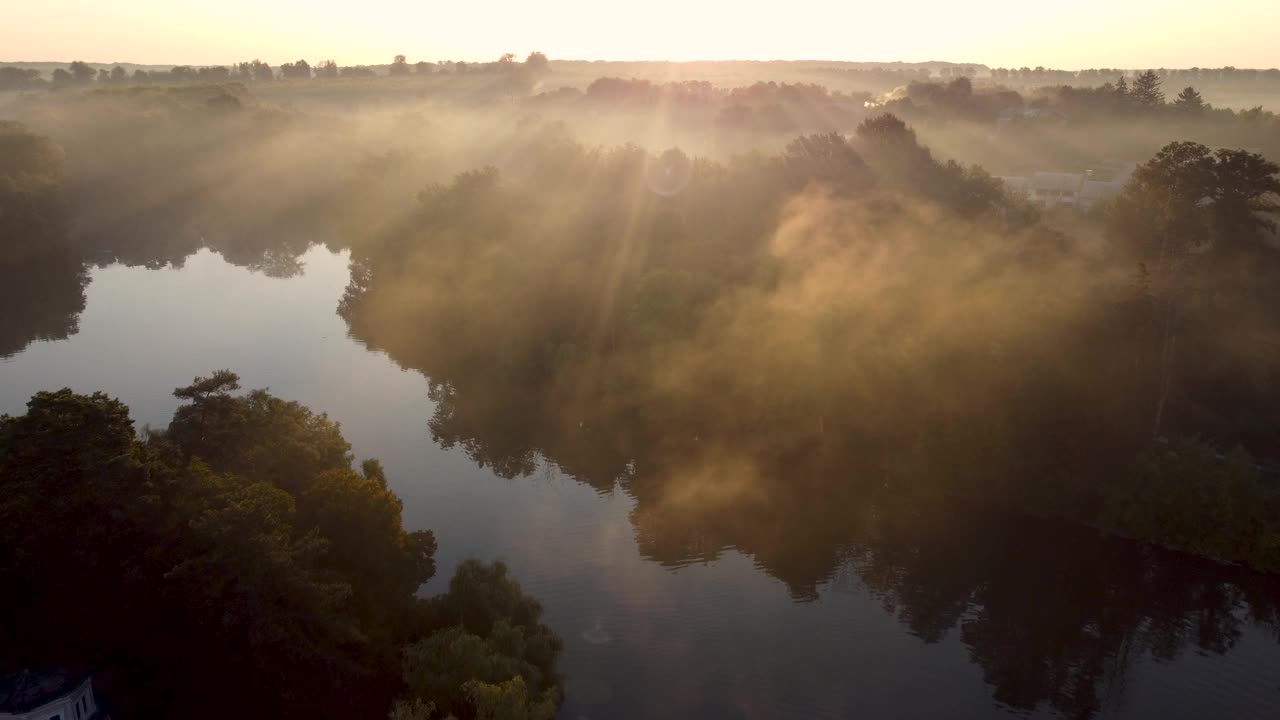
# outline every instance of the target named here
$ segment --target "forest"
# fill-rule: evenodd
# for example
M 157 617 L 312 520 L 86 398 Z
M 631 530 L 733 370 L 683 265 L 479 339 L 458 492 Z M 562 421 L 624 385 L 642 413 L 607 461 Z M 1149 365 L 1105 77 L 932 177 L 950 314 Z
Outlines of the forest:
M 289 717 L 384 717 L 395 698 L 398 718 L 551 718 L 559 700 L 560 680 L 554 668 L 560 640 L 540 620 L 540 604 L 523 594 L 502 563 L 467 562 L 458 568 L 446 593 L 422 600 L 414 594 L 434 573 L 435 540 L 430 531 L 406 532 L 401 525 L 400 506 L 377 459 L 365 459 L 358 470 L 338 426 L 324 415 L 260 390 L 237 396 L 238 376 L 224 369 L 173 392 L 183 403 L 167 428 L 135 430 L 126 405 L 101 393 L 41 392 L 30 400 L 25 415 L 0 419 L 0 574 L 7 588 L 0 611 L 23 622 L 5 624 L 4 663 L 68 663 L 95 670 L 113 713 L 135 717 L 224 717 L 254 706 L 256 712 Z
M 1239 631 L 1226 607 L 1241 597 L 1259 623 L 1280 623 L 1268 578 L 1215 597 L 1210 562 L 1190 578 L 1178 552 L 1275 573 L 1280 567 L 1280 119 L 1271 110 L 1221 108 L 1192 84 L 1246 83 L 1230 71 L 1027 73 L 973 68 L 788 67 L 735 86 L 678 75 L 615 77 L 536 54 L 486 64 L 408 63 L 361 70 L 330 62 L 119 72 L 74 63 L 47 80 L 20 69 L 0 69 L 0 83 L 20 92 L 0 106 L 0 358 L 77 332 L 91 269 L 113 264 L 175 268 L 202 246 L 254 271 L 287 278 L 314 242 L 350 252 L 351 280 L 336 310 L 356 339 L 430 381 L 431 437 L 505 478 L 531 477 L 547 462 L 582 484 L 634 499 L 629 519 L 643 556 L 671 565 L 736 547 L 806 600 L 836 567 L 851 566 L 926 641 L 962 619 L 966 645 L 1003 703 L 1088 717 L 1107 668 L 1087 662 L 1137 632 L 1156 658 L 1229 647 Z M 562 698 L 561 642 L 502 562 L 464 562 L 441 595 L 418 595 L 435 570 L 436 538 L 408 530 L 380 462 L 356 459 L 335 421 L 263 389 L 241 393 L 237 374 L 222 369 L 173 392 L 180 405 L 165 428 L 136 428 L 124 403 L 105 395 L 51 389 L 0 422 L 0 585 L 0 615 L 34 620 L 5 626 L 0 661 L 70 658 L 99 671 L 104 694 L 121 717 L 225 717 L 250 704 L 284 717 L 554 718 Z M 1106 555 L 1108 536 L 1142 541 L 1144 563 L 1111 565 L 1099 580 L 1136 574 L 1170 591 L 1155 617 L 1076 603 L 1038 637 L 1021 637 L 994 609 L 1012 605 L 991 577 L 1037 575 L 1044 605 L 1069 594 L 1058 569 Z M 997 175 L 1091 170 L 1132 163 L 1133 168 L 1096 207 L 1040 203 Z M 1008 557 L 1023 523 L 1079 540 Z M 950 534 L 977 538 L 990 552 L 962 559 L 946 552 Z M 924 598 L 917 577 L 950 568 L 948 591 Z M 932 544 L 902 531 L 929 526 Z

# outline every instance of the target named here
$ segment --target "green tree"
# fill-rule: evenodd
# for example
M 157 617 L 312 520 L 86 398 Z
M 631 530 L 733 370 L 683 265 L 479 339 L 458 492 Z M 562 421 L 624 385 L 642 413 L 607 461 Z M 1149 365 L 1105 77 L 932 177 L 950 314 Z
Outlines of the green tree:
M 68 68 L 73 82 L 79 85 L 87 85 L 93 82 L 97 74 L 93 67 L 82 61 L 75 61 L 70 64 Z
M 548 57 L 544 53 L 537 51 L 532 51 L 526 58 L 524 62 L 525 67 L 538 74 L 543 74 L 550 71 L 550 66 Z
M 267 712 L 351 716 L 385 713 L 398 684 L 399 649 L 426 619 L 415 592 L 433 571 L 434 537 L 428 532 L 408 533 L 402 528 L 399 501 L 389 490 L 380 464 L 371 460 L 356 474 L 336 427 L 308 409 L 255 392 L 244 398 L 229 395 L 239 384 L 234 372 L 221 371 L 177 391 L 189 403 L 168 431 L 137 438 L 126 406 L 100 393 L 85 397 L 67 389 L 34 395 L 24 416 L 0 418 L 0 586 L 0 612 L 34 618 L 7 636 L 0 661 L 46 662 L 43 647 L 56 652 L 58 660 L 120 669 L 112 700 L 135 716 L 174 716 L 177 698 L 186 717 L 220 717 L 247 702 Z M 235 702 L 209 698 L 196 706 L 188 700 L 211 681 L 237 686 Z M 196 453 L 214 449 L 216 441 L 194 435 L 199 428 L 226 442 L 212 464 Z M 83 605 L 85 587 L 92 587 L 97 599 L 89 612 Z M 271 458 L 267 444 L 279 444 L 281 457 Z
M 1153 448 L 1141 457 L 1134 468 L 1107 487 L 1104 521 L 1143 538 L 1169 544 L 1211 556 L 1240 558 L 1257 567 L 1280 567 L 1280 492 L 1266 483 L 1255 460 L 1239 448 L 1225 456 L 1210 444 L 1201 441 L 1183 440 L 1168 448 Z
M 9 66 L 0 68 L 0 91 L 11 90 L 25 90 L 37 87 L 42 83 L 39 71 L 34 69 L 26 69 Z
M 328 547 L 318 562 L 321 566 L 351 583 L 353 593 L 351 601 L 354 611 L 367 628 L 376 628 L 389 634 L 384 640 L 389 640 L 408 630 L 401 622 L 417 604 L 415 594 L 419 587 L 434 575 L 435 538 L 429 531 L 406 533 L 401 524 L 402 503 L 387 487 L 379 465 L 374 460 L 372 465 L 366 463 L 367 475 L 349 469 L 329 470 L 320 473 L 298 500 L 300 526 L 318 533 L 328 541 Z
M 477 720 L 553 720 L 559 707 L 557 699 L 553 694 L 545 693 L 541 696 L 535 696 L 531 694 L 523 677 L 517 675 L 508 680 L 494 684 L 473 679 L 466 682 L 464 687 L 475 709 Z
M 225 369 L 207 378 L 197 378 L 192 385 L 174 390 L 174 396 L 191 402 L 177 409 L 164 437 L 187 458 L 198 457 L 209 463 L 217 472 L 232 472 L 253 480 L 267 482 L 298 497 L 323 471 L 348 469 L 352 461 L 349 445 L 341 435 L 340 428 L 323 413 L 318 414 L 297 403 L 276 398 L 265 390 L 255 390 L 242 397 L 231 396 L 230 392 L 239 388 L 238 376 Z
M 1160 88 L 1163 82 L 1154 70 L 1148 70 L 1135 77 L 1132 90 L 1128 93 L 1132 103 L 1142 108 L 1155 108 L 1165 105 L 1165 97 Z
M 782 156 L 785 164 L 795 174 L 802 184 L 811 181 L 818 181 L 846 191 L 864 190 L 874 181 L 865 161 L 840 133 L 830 133 L 823 135 L 814 135 L 797 138 L 787 145 Z
M 1125 76 L 1121 73 L 1114 87 L 1114 93 L 1117 105 L 1123 108 L 1131 105 L 1133 100 L 1129 86 Z
M 250 65 L 254 80 L 260 82 L 268 82 L 275 79 L 274 73 L 269 65 L 259 60 L 255 59 Z
M 292 63 L 286 63 L 280 66 L 280 77 L 287 79 L 308 79 L 312 77 L 312 69 L 308 62 L 302 59 Z
M 1164 147 L 1148 162 L 1138 168 L 1112 211 L 1111 226 L 1116 235 L 1146 244 L 1149 250 L 1182 256 L 1195 247 L 1213 245 L 1220 253 L 1256 247 L 1261 231 L 1272 229 L 1275 223 L 1267 215 L 1278 208 L 1276 196 L 1280 191 L 1280 167 L 1257 154 L 1242 150 L 1222 149 L 1215 151 L 1195 142 L 1174 142 Z
M 460 625 L 441 630 L 404 650 L 404 679 L 413 698 L 430 702 L 444 714 L 462 717 L 483 717 L 481 706 L 492 712 L 509 703 L 518 707 L 554 709 L 559 706 L 559 687 L 547 679 L 536 666 L 523 659 L 525 639 L 523 630 L 508 624 L 506 620 L 499 620 L 485 637 L 468 632 Z M 516 697 L 504 697 L 504 690 L 517 692 Z M 520 679 L 520 684 L 503 686 L 515 679 Z
M 0 267 L 8 266 L 63 245 L 68 228 L 68 215 L 63 186 L 63 149 L 46 137 L 32 133 L 18 123 L 0 121 L 0 239 Z
M 1188 86 L 1180 92 L 1173 103 L 1173 105 L 1178 111 L 1192 115 L 1198 115 L 1203 113 L 1208 108 L 1199 92 L 1193 87 Z

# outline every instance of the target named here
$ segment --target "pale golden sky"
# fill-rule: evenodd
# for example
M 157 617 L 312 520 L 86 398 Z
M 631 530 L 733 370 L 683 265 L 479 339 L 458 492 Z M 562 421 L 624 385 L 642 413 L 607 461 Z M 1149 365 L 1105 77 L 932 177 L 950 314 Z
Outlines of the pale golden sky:
M 335 3 L 312 0 L 58 0 L 48 3 L 0 0 L 0 61 L 30 60 L 196 64 L 223 64 L 259 57 L 273 64 L 300 58 L 316 61 L 331 58 L 342 64 L 385 63 L 402 52 L 412 60 L 490 60 L 507 51 L 522 55 L 536 49 L 561 59 L 806 59 L 888 61 L 952 60 L 1001 66 L 1098 67 L 1280 67 L 1280 0 L 1070 0 L 1062 3 L 1025 0 L 892 0 L 872 3 L 814 0 L 650 0 L 624 3 L 601 0 L 449 0 L 370 0 Z

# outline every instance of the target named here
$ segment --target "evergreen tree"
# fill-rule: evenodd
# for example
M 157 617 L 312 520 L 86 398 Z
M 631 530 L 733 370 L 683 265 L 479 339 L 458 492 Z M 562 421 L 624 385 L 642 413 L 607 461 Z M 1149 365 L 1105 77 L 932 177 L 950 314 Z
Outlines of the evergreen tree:
M 1178 111 L 1186 112 L 1190 114 L 1198 114 L 1203 112 L 1207 107 L 1200 93 L 1193 87 L 1188 86 L 1182 91 L 1178 95 L 1173 104 Z
M 1129 94 L 1130 98 L 1135 105 L 1147 108 L 1157 107 L 1165 104 L 1165 94 L 1160 90 L 1160 86 L 1163 82 L 1153 70 L 1147 70 L 1136 77 L 1132 89 Z
M 1127 107 L 1130 103 L 1132 99 L 1130 95 L 1130 91 L 1125 77 L 1122 73 L 1118 79 L 1114 87 L 1114 91 L 1117 105 L 1121 107 Z

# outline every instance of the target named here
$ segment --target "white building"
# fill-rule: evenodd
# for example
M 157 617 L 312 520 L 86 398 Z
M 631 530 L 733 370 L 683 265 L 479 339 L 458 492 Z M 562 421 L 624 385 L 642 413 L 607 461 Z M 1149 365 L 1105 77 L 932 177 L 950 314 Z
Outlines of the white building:
M 1036 172 L 1030 176 L 1012 176 L 1000 178 L 1009 192 L 1025 197 L 1034 204 L 1046 209 L 1065 206 L 1085 211 L 1120 194 L 1131 176 L 1136 165 L 1128 162 L 1106 180 L 1098 179 L 1098 175 L 1092 170 L 1084 173 Z
M 0 720 L 101 720 L 93 693 L 91 677 L 87 675 L 76 675 L 64 670 L 56 670 L 36 672 L 26 670 L 0 676 Z
M 1087 176 L 1082 173 L 1036 172 L 1030 177 L 1028 185 L 1028 197 L 1035 204 L 1048 208 L 1064 205 L 1072 207 L 1079 207 L 1081 193 Z

